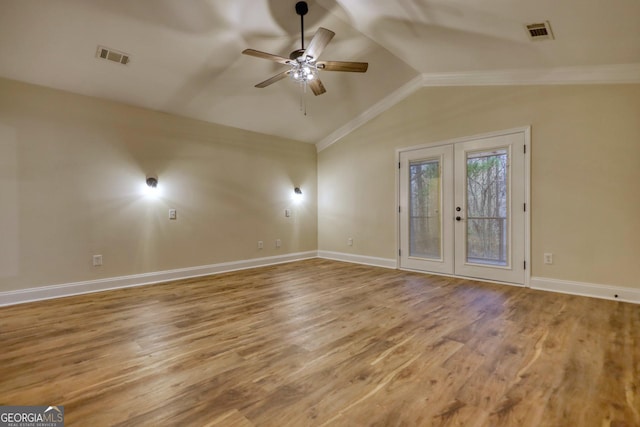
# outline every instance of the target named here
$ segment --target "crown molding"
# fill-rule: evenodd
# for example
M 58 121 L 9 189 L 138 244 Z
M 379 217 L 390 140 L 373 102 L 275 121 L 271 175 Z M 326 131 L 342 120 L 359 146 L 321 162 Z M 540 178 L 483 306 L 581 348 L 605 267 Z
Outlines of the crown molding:
M 619 84 L 640 83 L 640 63 L 636 64 L 625 64 L 609 65 L 528 69 L 501 70 L 439 73 L 423 73 L 423 86 L 441 86 L 502 85 L 553 85 L 576 84 Z
M 423 75 L 418 75 L 369 108 L 352 120 L 337 129 L 315 144 L 318 152 L 327 148 L 356 129 L 403 100 L 410 95 L 423 86 Z
M 527 69 L 457 72 L 433 73 L 427 73 L 417 76 L 365 111 L 321 140 L 316 143 L 317 152 L 324 150 L 338 141 L 353 131 L 403 100 L 422 87 L 455 86 L 527 85 L 558 85 L 581 84 L 640 84 L 640 63 L 633 64 L 624 64 Z

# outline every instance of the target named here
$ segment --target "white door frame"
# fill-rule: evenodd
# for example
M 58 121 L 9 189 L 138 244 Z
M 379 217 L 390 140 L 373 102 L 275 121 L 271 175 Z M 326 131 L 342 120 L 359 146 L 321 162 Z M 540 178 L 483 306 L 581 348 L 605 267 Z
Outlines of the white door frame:
M 400 269 L 400 255 L 401 235 L 400 226 L 401 220 L 399 210 L 401 204 L 400 185 L 401 176 L 400 171 L 400 153 L 408 151 L 454 144 L 462 142 L 467 142 L 475 140 L 520 133 L 524 134 L 525 147 L 526 149 L 524 167 L 525 193 L 524 197 L 526 205 L 525 217 L 524 250 L 526 264 L 524 282 L 524 287 L 530 287 L 531 269 L 531 177 L 531 126 L 521 127 L 458 138 L 396 149 L 395 164 L 397 165 L 395 177 L 396 177 L 395 189 L 396 195 L 395 201 L 396 205 L 396 268 Z M 428 274 L 442 275 L 456 277 L 463 277 L 454 275 L 428 272 Z M 482 279 L 473 279 L 475 280 L 490 281 Z

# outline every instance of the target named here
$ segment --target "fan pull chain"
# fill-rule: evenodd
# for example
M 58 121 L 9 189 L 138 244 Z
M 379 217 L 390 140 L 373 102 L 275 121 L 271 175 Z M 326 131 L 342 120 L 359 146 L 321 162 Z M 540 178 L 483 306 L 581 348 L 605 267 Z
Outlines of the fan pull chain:
M 303 99 L 304 109 L 304 116 L 307 116 L 306 100 L 307 88 L 307 83 L 305 80 L 304 85 Z
M 306 96 L 307 88 L 307 82 L 305 81 L 301 83 L 302 89 L 300 96 L 300 111 L 302 111 L 305 117 L 306 115 L 307 117 L 306 101 L 305 94 Z
M 299 101 L 299 110 L 302 111 L 303 111 L 304 100 L 303 97 L 304 89 L 300 92 Z

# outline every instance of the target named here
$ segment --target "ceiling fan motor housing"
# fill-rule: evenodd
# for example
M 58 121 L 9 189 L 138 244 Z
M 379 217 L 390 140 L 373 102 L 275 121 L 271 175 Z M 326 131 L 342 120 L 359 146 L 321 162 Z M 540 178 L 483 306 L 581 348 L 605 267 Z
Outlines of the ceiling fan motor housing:
M 304 54 L 305 50 L 306 49 L 297 49 L 299 50 L 294 50 L 294 51 L 290 53 L 289 57 L 291 60 L 295 60 L 302 56 Z

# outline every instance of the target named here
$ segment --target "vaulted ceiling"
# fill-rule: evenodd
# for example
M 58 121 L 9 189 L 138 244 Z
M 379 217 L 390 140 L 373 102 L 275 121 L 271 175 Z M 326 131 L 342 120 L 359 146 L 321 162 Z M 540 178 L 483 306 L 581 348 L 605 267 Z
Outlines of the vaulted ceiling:
M 319 59 L 365 61 L 370 63 L 366 74 L 321 71 L 320 76 L 328 92 L 320 96 L 306 95 L 307 116 L 300 111 L 301 91 L 294 81 L 284 80 L 259 90 L 254 85 L 283 70 L 286 66 L 240 54 L 247 47 L 284 56 L 300 46 L 300 21 L 294 10 L 295 0 L 0 0 L 0 76 L 221 124 L 313 143 L 317 142 L 360 115 L 416 77 L 439 73 L 465 73 L 569 67 L 586 67 L 616 64 L 640 64 L 640 0 L 587 0 L 575 1 L 537 0 L 309 0 L 309 12 L 305 18 L 305 39 L 307 44 L 320 25 L 337 33 Z M 524 24 L 550 21 L 555 40 L 531 41 Z M 98 45 L 126 52 L 132 58 L 126 66 L 95 58 Z

